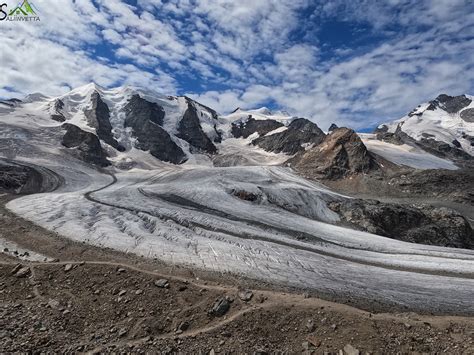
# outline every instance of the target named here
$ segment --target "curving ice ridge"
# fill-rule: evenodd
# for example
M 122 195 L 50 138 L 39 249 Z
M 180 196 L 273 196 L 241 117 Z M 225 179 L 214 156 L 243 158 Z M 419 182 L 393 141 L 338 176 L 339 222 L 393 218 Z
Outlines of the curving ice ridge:
M 98 169 L 71 156 L 60 144 L 63 133 L 58 124 L 48 119 L 49 100 L 39 96 L 39 102 L 26 103 L 20 111 L 5 107 L 0 116 L 0 155 L 14 151 L 14 159 L 26 165 L 46 167 L 63 178 L 65 182 L 52 192 L 25 196 L 12 201 L 6 206 L 12 211 L 46 228 L 74 240 L 158 259 L 162 261 L 220 273 L 229 273 L 282 285 L 315 290 L 324 295 L 381 303 L 417 310 L 445 313 L 474 313 L 474 251 L 412 244 L 334 225 L 339 216 L 327 207 L 328 202 L 349 198 L 296 175 L 290 168 L 275 165 L 283 163 L 282 155 L 268 153 L 232 138 L 217 145 L 229 159 L 239 151 L 242 156 L 253 155 L 242 166 L 215 167 L 205 154 L 193 154 L 186 164 L 176 165 L 160 162 L 142 151 L 131 148 L 111 160 L 131 159 L 142 163 L 129 170 L 121 170 L 116 165 L 103 169 Z M 63 97 L 70 119 L 85 126 L 81 113 L 88 104 L 84 100 L 90 91 L 88 87 Z M 129 133 L 119 127 L 123 95 L 99 88 L 112 109 L 111 118 L 117 138 Z M 179 121 L 180 99 L 173 101 L 162 99 L 171 106 L 165 111 L 177 113 L 165 119 L 171 131 Z

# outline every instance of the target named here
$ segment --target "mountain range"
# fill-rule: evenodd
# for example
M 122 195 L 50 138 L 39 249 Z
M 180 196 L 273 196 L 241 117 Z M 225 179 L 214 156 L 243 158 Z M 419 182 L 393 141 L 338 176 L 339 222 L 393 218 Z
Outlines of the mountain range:
M 470 277 L 474 263 L 473 205 L 474 105 L 472 96 L 441 95 L 397 120 L 383 124 L 370 134 L 357 133 L 351 128 L 332 125 L 327 131 L 317 125 L 317 118 L 294 117 L 285 112 L 273 112 L 267 108 L 251 110 L 236 109 L 227 116 L 186 96 L 168 96 L 133 87 L 108 89 L 90 83 L 57 97 L 33 94 L 21 99 L 0 101 L 0 190 L 21 195 L 7 204 L 8 209 L 40 226 L 73 240 L 132 253 L 169 263 L 234 274 L 269 282 L 342 294 L 348 293 L 381 301 L 390 298 L 395 303 L 430 310 L 432 306 L 418 301 L 417 292 L 428 292 L 437 304 L 454 311 L 461 304 L 466 312 L 474 312 Z M 450 286 L 428 291 L 429 285 L 439 281 L 439 274 L 457 275 L 452 279 L 459 284 L 456 302 L 447 302 L 453 297 Z M 398 292 L 408 278 L 413 288 L 405 293 Z M 317 276 L 327 274 L 342 276 L 328 278 Z

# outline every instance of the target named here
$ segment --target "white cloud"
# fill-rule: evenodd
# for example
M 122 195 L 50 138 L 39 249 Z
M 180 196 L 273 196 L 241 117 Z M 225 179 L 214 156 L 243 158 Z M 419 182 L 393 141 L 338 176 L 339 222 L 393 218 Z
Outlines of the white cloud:
M 1 23 L 0 60 L 4 68 L 0 81 L 0 95 L 8 95 L 8 88 L 14 88 L 14 95 L 37 91 L 53 94 L 62 93 L 66 87 L 74 87 L 92 81 L 104 86 L 128 83 L 172 94 L 178 90 L 177 77 L 199 81 L 203 91 L 194 93 L 193 97 L 221 112 L 228 112 L 238 107 L 249 108 L 272 103 L 297 115 L 311 118 L 324 127 L 332 122 L 360 127 L 396 117 L 421 102 L 433 98 L 441 92 L 459 94 L 474 89 L 474 4 L 468 0 L 419 0 L 354 1 L 260 0 L 172 0 L 168 1 L 140 0 L 134 6 L 119 0 L 64 0 L 60 2 L 36 0 L 43 20 L 39 23 Z M 317 25 L 333 19 L 361 23 L 387 39 L 371 49 L 346 47 L 332 48 L 336 56 L 324 56 L 325 38 L 320 38 Z M 104 59 L 93 52 L 94 44 L 106 44 L 115 57 Z M 314 32 L 294 37 L 292 31 L 305 29 L 308 21 L 317 28 Z M 301 18 L 299 11 L 309 5 L 314 5 L 314 13 Z M 393 32 L 393 26 L 398 26 L 399 33 Z

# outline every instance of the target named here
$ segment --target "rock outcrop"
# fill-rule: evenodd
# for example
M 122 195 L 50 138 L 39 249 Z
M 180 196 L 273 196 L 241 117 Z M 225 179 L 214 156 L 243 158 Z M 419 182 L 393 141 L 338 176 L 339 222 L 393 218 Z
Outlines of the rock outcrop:
M 149 151 L 155 157 L 163 161 L 179 164 L 183 163 L 187 160 L 187 156 L 179 146 L 173 141 L 168 133 L 161 126 L 166 113 L 163 108 L 157 104 L 148 101 L 142 98 L 138 95 L 134 95 L 127 104 L 124 109 L 126 115 L 125 122 L 125 127 L 131 127 L 133 136 L 137 138 L 134 146 L 138 149 Z
M 409 242 L 450 247 L 474 249 L 474 233 L 469 223 L 462 215 L 455 211 L 444 207 L 439 208 L 423 204 L 407 205 L 384 203 L 374 200 L 347 199 L 342 202 L 330 202 L 329 208 L 338 213 L 343 221 L 362 230 L 391 238 Z
M 51 115 L 51 119 L 52 119 L 58 122 L 64 122 L 66 119 L 63 113 L 62 114 L 62 110 L 64 107 L 64 103 L 62 100 L 58 99 L 56 99 L 53 105 L 53 112 Z
M 435 110 L 436 108 L 440 108 L 449 113 L 456 113 L 469 105 L 473 101 L 464 95 L 455 96 L 451 96 L 444 94 L 440 94 L 435 100 L 431 101 L 429 107 L 428 105 L 427 110 Z
M 346 128 L 338 128 L 328 135 L 321 144 L 300 153 L 288 161 L 288 164 L 304 176 L 312 178 L 338 179 L 353 174 L 365 173 L 378 168 L 377 164 L 359 137 L 353 130 Z
M 269 119 L 261 120 L 256 120 L 250 114 L 247 120 L 235 123 L 232 123 L 231 134 L 236 138 L 247 138 L 253 134 L 258 133 L 261 137 L 274 130 L 283 126 L 283 124 L 274 120 Z
M 335 123 L 332 123 L 329 128 L 328 131 L 329 132 L 331 132 L 336 129 L 339 128 Z
M 126 149 L 119 144 L 117 140 L 113 137 L 112 130 L 112 126 L 110 122 L 110 111 L 107 105 L 102 99 L 99 93 L 96 91 L 91 94 L 92 108 L 84 111 L 84 113 L 90 126 L 96 129 L 97 136 L 103 141 L 119 151 L 123 151 Z
M 388 182 L 391 190 L 397 190 L 409 195 L 421 195 L 428 196 L 432 198 L 445 199 L 467 204 L 474 205 L 474 172 L 473 168 L 468 169 L 452 170 L 439 169 L 404 171 L 391 176 Z
M 456 140 L 453 141 L 451 145 L 445 142 L 436 140 L 430 133 L 423 133 L 421 140 L 416 140 L 405 133 L 402 129 L 402 124 L 399 124 L 394 133 L 388 132 L 388 126 L 383 125 L 375 130 L 377 139 L 388 143 L 400 145 L 405 144 L 418 147 L 434 155 L 444 158 L 449 158 L 457 160 L 471 160 L 473 157 L 461 149 L 460 143 Z
M 103 167 L 110 165 L 106 155 L 102 148 L 99 138 L 93 133 L 84 131 L 75 125 L 67 123 L 63 123 L 62 127 L 66 132 L 62 139 L 62 145 L 70 149 L 74 148 L 74 153 L 82 160 L 89 163 Z
M 464 121 L 469 122 L 474 122 L 474 108 L 470 108 L 463 110 L 460 112 L 460 116 Z
M 188 142 L 193 149 L 194 152 L 205 152 L 211 154 L 217 153 L 217 149 L 211 140 L 204 132 L 201 126 L 200 121 L 196 107 L 194 101 L 186 97 L 188 107 L 183 116 L 179 124 L 178 128 L 178 132 L 177 136 L 182 139 Z
M 26 185 L 32 174 L 35 174 L 34 170 L 24 166 L 13 165 L 0 162 L 0 191 L 14 192 L 16 193 L 20 192 L 22 188 Z
M 297 118 L 291 122 L 285 131 L 266 136 L 260 137 L 252 141 L 253 144 L 258 146 L 269 152 L 293 154 L 304 150 L 305 146 L 320 144 L 326 136 L 322 130 L 314 123 L 304 118 Z

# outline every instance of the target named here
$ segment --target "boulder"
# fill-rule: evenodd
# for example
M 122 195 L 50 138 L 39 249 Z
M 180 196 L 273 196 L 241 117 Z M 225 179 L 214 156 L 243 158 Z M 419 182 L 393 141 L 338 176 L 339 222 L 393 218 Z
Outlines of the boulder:
M 250 301 L 253 297 L 253 292 L 250 290 L 240 290 L 238 293 L 239 298 L 243 301 L 246 302 Z
M 165 279 L 159 279 L 154 282 L 155 286 L 156 286 L 160 288 L 169 288 L 169 281 Z
M 229 300 L 225 297 L 220 297 L 222 298 L 217 299 L 210 310 L 209 309 L 209 314 L 215 316 L 219 317 L 223 316 L 228 312 L 230 308 L 230 304 Z

